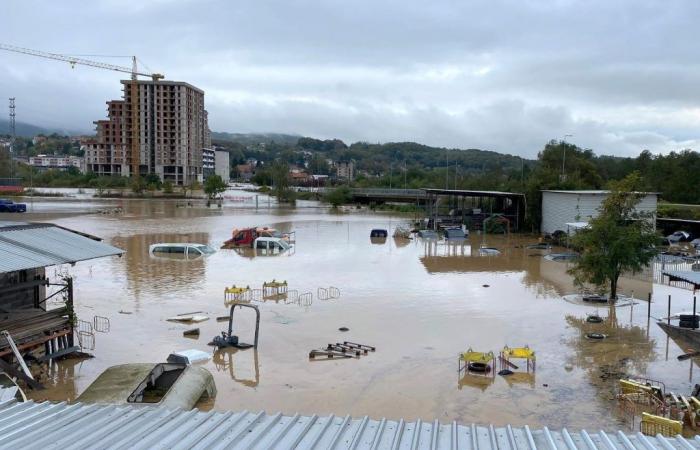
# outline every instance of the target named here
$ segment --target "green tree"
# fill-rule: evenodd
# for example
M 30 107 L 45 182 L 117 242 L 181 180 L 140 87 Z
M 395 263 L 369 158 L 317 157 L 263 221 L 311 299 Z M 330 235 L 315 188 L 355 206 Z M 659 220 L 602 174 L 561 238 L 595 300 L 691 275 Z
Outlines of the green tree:
M 130 186 L 133 193 L 138 195 L 142 194 L 146 186 L 142 177 L 138 176 L 132 179 Z
M 581 251 L 581 256 L 569 273 L 574 276 L 577 284 L 591 283 L 599 287 L 609 286 L 610 301 L 614 302 L 617 298 L 618 278 L 625 272 L 639 272 L 649 263 L 656 253 L 654 247 L 657 237 L 654 227 L 653 213 L 641 212 L 635 209 L 645 194 L 637 192 L 638 188 L 643 185 L 639 172 L 634 172 L 621 181 L 613 184 L 611 192 L 600 206 L 598 216 L 590 220 L 587 228 L 579 230 L 572 238 L 573 246 Z
M 205 180 L 204 187 L 204 191 L 207 195 L 210 200 L 217 197 L 226 190 L 227 186 L 219 175 L 211 175 Z
M 173 185 L 171 181 L 167 180 L 163 183 L 162 189 L 163 187 L 163 192 L 166 194 L 172 194 L 173 192 Z
M 335 208 L 341 205 L 348 203 L 352 201 L 352 196 L 350 190 L 347 186 L 342 186 L 327 192 L 324 196 L 324 200 L 329 203 Z
M 272 193 L 276 196 L 279 202 L 295 203 L 296 198 L 295 192 L 289 187 L 289 166 L 285 163 L 281 161 L 276 161 L 271 168 L 273 187 Z

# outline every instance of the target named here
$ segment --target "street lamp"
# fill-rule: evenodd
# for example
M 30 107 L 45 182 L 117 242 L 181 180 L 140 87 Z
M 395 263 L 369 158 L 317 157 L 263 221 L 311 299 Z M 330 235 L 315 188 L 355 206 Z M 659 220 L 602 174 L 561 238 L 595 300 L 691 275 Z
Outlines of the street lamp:
M 566 147 L 564 144 L 563 149 L 562 169 L 561 180 L 564 181 L 565 179 L 565 161 L 566 151 Z M 571 134 L 565 134 L 560 142 L 560 143 L 565 144 L 566 144 L 566 138 L 569 137 L 573 137 L 573 135 Z

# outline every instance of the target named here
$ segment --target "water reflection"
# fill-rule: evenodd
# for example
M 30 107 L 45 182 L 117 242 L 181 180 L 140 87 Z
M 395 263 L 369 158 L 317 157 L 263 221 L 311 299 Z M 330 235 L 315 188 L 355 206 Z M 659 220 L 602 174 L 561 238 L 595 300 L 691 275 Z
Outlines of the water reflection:
M 146 293 L 165 294 L 176 290 L 191 291 L 200 287 L 205 281 L 206 258 L 186 258 L 150 257 L 149 248 L 151 244 L 168 242 L 173 243 L 196 243 L 209 244 L 209 233 L 199 233 L 182 234 L 166 233 L 140 234 L 128 236 L 116 236 L 112 238 L 110 243 L 126 251 L 116 266 L 124 272 L 128 288 L 137 298 Z
M 467 371 L 465 374 L 458 378 L 458 389 L 461 390 L 465 387 L 476 389 L 482 392 L 486 391 L 495 381 L 495 377 L 491 373 L 484 375 L 479 375 L 471 373 Z
M 565 319 L 567 324 L 579 331 L 578 336 L 567 342 L 572 351 L 566 359 L 567 363 L 582 369 L 588 378 L 589 383 L 597 393 L 597 397 L 605 406 L 614 396 L 618 379 L 633 375 L 642 375 L 646 373 L 649 363 L 655 360 L 655 341 L 649 338 L 646 329 L 631 323 L 626 326 L 619 323 L 618 316 L 618 308 L 611 306 L 606 308 L 608 313 L 601 323 L 591 323 L 587 321 L 587 316 L 581 317 L 567 315 Z M 605 339 L 591 339 L 586 336 L 592 333 L 605 334 Z
M 217 371 L 222 372 L 228 371 L 230 378 L 234 381 L 248 387 L 253 388 L 259 385 L 260 379 L 259 361 L 257 349 L 245 350 L 241 350 L 234 348 L 225 348 L 217 350 L 213 353 L 213 362 Z

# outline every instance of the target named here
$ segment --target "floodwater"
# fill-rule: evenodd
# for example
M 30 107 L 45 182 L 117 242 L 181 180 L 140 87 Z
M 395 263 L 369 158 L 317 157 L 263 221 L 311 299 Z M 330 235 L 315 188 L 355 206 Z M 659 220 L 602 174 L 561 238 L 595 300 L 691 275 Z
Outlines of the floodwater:
M 676 356 L 685 352 L 653 322 L 647 322 L 647 302 L 612 310 L 564 301 L 562 296 L 574 291 L 566 263 L 547 261 L 537 252 L 522 248 L 536 238 L 471 235 L 465 243 L 425 242 L 421 240 L 370 242 L 371 228 L 393 229 L 413 218 L 366 212 L 337 213 L 313 202 L 301 202 L 297 208 L 279 209 L 261 197 L 256 210 L 251 192 L 241 194 L 222 208 L 178 207 L 176 201 L 142 200 L 36 199 L 24 220 L 53 218 L 57 224 L 103 237 L 106 242 L 126 250 L 126 255 L 84 262 L 54 270 L 75 276 L 76 309 L 81 320 L 92 321 L 95 315 L 109 317 L 110 332 L 95 334 L 94 359 L 61 361 L 50 369 L 47 391 L 30 392 L 34 399 L 73 400 L 108 366 L 126 363 L 164 361 L 171 351 L 195 348 L 215 355 L 205 366 L 215 375 L 218 397 L 198 405 L 206 409 L 345 415 L 557 427 L 604 429 L 624 428 L 628 420 L 614 409 L 615 378 L 627 373 L 663 380 L 673 392 L 689 393 L 700 369 L 691 361 L 677 362 Z M 269 301 L 257 303 L 261 312 L 259 349 L 214 351 L 207 343 L 228 326 L 214 319 L 226 314 L 223 289 L 234 284 L 256 288 L 273 279 L 288 281 L 289 289 L 313 294 L 311 305 Z M 149 256 L 148 245 L 159 242 L 199 242 L 219 248 L 233 228 L 259 225 L 297 232 L 294 252 L 269 257 L 223 249 L 208 257 L 192 260 L 157 259 Z M 537 352 L 536 371 L 507 377 L 457 376 L 458 354 L 468 348 L 497 353 L 505 346 L 527 345 Z M 691 292 L 638 280 L 622 280 L 623 292 L 643 299 L 653 290 L 652 316 L 665 316 L 667 294 L 674 295 L 674 310 L 687 309 Z M 358 359 L 308 360 L 309 350 L 346 340 L 376 346 L 376 351 Z M 253 342 L 254 316 L 251 310 L 236 309 L 235 329 L 242 341 Z M 167 321 L 166 317 L 201 310 L 212 319 L 192 326 Z M 338 287 L 339 299 L 319 300 L 318 288 Z M 501 256 L 479 256 L 479 245 L 499 248 Z M 606 319 L 603 324 L 586 324 L 586 314 L 597 312 Z M 202 332 L 198 339 L 183 337 L 182 331 L 198 326 Z M 94 214 L 104 206 L 124 208 L 121 214 Z M 600 332 L 609 336 L 600 342 L 584 338 L 587 332 Z

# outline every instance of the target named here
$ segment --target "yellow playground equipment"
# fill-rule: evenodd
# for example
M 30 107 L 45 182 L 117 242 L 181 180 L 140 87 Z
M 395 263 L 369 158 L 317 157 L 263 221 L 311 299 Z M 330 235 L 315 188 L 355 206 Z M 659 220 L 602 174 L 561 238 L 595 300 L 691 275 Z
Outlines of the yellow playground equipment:
M 467 351 L 460 354 L 458 361 L 458 373 L 466 369 L 467 372 L 472 373 L 495 376 L 494 364 L 495 358 L 493 351 L 485 352 L 474 351 L 470 346 Z
M 503 368 L 507 368 L 518 369 L 518 366 L 513 363 L 510 359 L 521 359 L 526 361 L 526 369 L 528 373 L 532 369 L 534 372 L 536 365 L 536 358 L 535 351 L 531 349 L 527 345 L 523 347 L 512 347 L 505 346 L 500 353 L 499 358 Z
M 251 298 L 250 294 L 251 290 L 248 286 L 244 287 L 238 287 L 234 285 L 231 287 L 225 287 L 224 292 L 225 299 L 224 304 L 227 307 L 233 304 L 242 303 L 250 303 Z
M 264 282 L 262 286 L 263 295 L 263 299 L 273 299 L 281 297 L 286 295 L 288 290 L 288 286 L 287 281 L 277 281 L 273 279 L 272 281 L 268 282 Z

